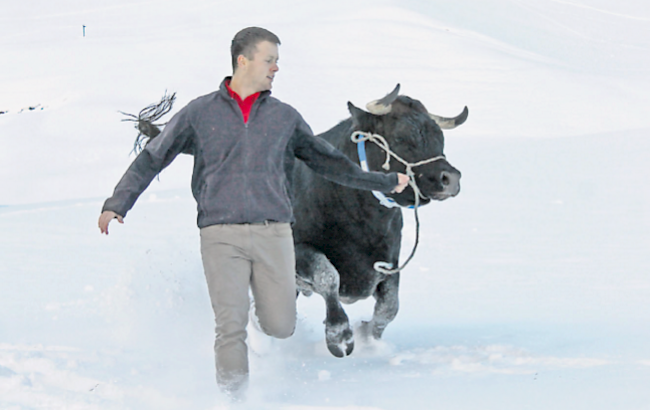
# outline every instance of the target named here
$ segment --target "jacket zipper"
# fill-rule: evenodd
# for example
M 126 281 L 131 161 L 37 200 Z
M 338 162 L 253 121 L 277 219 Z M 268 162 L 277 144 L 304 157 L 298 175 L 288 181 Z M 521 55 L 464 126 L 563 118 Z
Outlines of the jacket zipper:
M 250 192 L 248 192 L 249 187 L 248 178 L 248 174 L 247 170 L 249 169 L 248 157 L 245 153 L 244 167 L 243 178 L 244 176 L 243 186 L 247 190 L 244 194 L 244 198 L 245 204 L 244 208 L 245 214 L 245 221 L 250 222 L 251 197 Z M 244 139 L 243 143 L 246 150 L 248 149 L 247 145 L 249 144 L 249 128 L 248 124 L 251 120 L 251 113 L 249 113 L 248 121 L 244 121 L 243 111 L 242 114 L 242 119 L 244 122 Z
M 262 101 L 258 98 L 253 105 L 250 112 L 249 111 L 248 121 L 245 121 L 243 112 L 234 98 L 229 96 L 232 104 L 236 110 L 240 113 L 241 117 L 240 117 L 244 125 L 244 134 L 243 136 L 245 145 L 249 143 L 249 124 L 254 118 L 253 111 L 257 112 L 259 105 Z M 245 221 L 250 221 L 251 217 L 250 213 L 251 207 L 251 203 L 250 203 L 252 195 L 248 192 L 244 192 L 244 199 L 245 204 L 243 204 Z M 243 171 L 243 187 L 248 187 L 248 173 Z M 248 158 L 245 154 L 244 171 L 249 168 Z

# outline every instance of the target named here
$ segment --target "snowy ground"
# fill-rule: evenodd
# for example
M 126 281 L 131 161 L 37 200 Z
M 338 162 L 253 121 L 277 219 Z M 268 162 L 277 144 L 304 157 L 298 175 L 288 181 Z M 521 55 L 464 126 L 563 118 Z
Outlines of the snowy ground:
M 402 92 L 423 101 L 432 112 L 453 116 L 468 104 L 471 118 L 461 128 L 447 132 L 446 155 L 463 173 L 459 197 L 421 209 L 423 230 L 418 254 L 401 279 L 401 311 L 380 342 L 359 342 L 351 358 L 336 359 L 326 351 L 323 330 L 324 302 L 317 296 L 299 299 L 300 324 L 294 337 L 277 342 L 252 331 L 252 387 L 246 408 L 297 410 L 485 409 L 650 409 L 650 309 L 650 190 L 645 180 L 650 171 L 650 7 L 645 1 L 553 0 L 299 2 L 282 0 L 270 6 L 260 1 L 112 2 L 66 0 L 55 2 L 5 2 L 0 22 L 0 118 L 0 409 L 228 409 L 214 382 L 212 315 L 200 262 L 194 203 L 189 190 L 191 159 L 179 158 L 143 195 L 122 226 L 112 225 L 110 237 L 100 236 L 95 225 L 102 203 L 128 165 L 134 131 L 116 111 L 136 112 L 168 90 L 178 92 L 178 106 L 214 89 L 229 70 L 228 46 L 234 32 L 247 25 L 263 25 L 282 38 L 280 71 L 273 94 L 297 107 L 318 133 L 344 118 L 348 99 L 360 106 L 402 84 Z M 369 301 L 347 308 L 353 322 L 372 315 Z M 409 214 L 403 249 L 409 252 L 415 231 Z

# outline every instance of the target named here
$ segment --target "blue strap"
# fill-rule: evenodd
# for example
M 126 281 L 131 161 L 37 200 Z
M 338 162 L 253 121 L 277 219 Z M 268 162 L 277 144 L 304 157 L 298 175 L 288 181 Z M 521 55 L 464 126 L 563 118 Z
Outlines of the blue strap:
M 365 140 L 361 140 L 357 142 L 357 148 L 359 159 L 360 165 L 363 170 L 367 172 L 369 171 L 365 147 Z M 400 205 L 391 198 L 385 196 L 382 192 L 376 191 L 372 191 L 372 194 L 379 200 L 380 204 L 388 208 L 400 207 Z M 413 206 L 408 206 L 408 208 L 413 209 Z

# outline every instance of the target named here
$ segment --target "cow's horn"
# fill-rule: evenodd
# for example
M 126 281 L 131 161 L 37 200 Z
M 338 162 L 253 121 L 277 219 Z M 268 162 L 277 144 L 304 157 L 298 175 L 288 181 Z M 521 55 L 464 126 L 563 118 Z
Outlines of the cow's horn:
M 436 122 L 441 129 L 452 129 L 457 127 L 465 122 L 468 116 L 468 109 L 469 108 L 465 107 L 462 113 L 457 116 L 453 118 L 447 118 L 439 116 L 429 113 L 430 117 Z
M 371 113 L 377 115 L 385 115 L 391 112 L 392 104 L 396 99 L 398 95 L 400 88 L 400 84 L 398 84 L 392 92 L 381 99 L 372 101 L 366 105 L 367 110 Z

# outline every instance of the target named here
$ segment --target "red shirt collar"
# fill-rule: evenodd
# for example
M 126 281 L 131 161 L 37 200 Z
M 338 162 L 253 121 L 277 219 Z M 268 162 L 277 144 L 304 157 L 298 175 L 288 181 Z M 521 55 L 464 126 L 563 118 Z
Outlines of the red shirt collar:
M 240 96 L 230 88 L 230 80 L 226 80 L 225 84 L 229 94 L 238 104 L 242 112 L 244 118 L 244 122 L 247 124 L 252 107 L 260 95 L 262 93 L 258 92 L 247 97 L 246 99 L 242 100 Z

